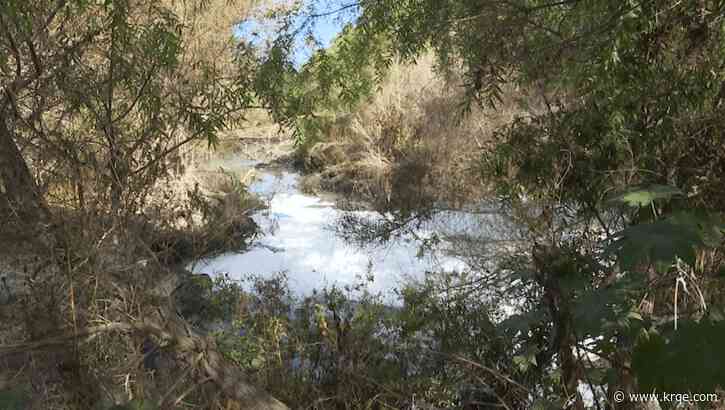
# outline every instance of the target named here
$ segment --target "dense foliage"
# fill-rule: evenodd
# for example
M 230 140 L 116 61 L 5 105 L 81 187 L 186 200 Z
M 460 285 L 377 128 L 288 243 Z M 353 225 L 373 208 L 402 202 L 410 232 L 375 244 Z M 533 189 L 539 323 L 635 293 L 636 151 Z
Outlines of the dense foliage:
M 511 383 L 527 386 L 529 407 L 535 402 L 573 408 L 642 405 L 614 403 L 614 391 L 715 391 L 725 383 L 718 369 L 724 358 L 706 341 L 721 340 L 722 323 L 722 180 L 725 173 L 722 100 L 724 96 L 723 3 L 719 1 L 483 1 L 467 1 L 360 1 L 357 5 L 356 40 L 376 45 L 368 69 L 387 66 L 378 61 L 413 60 L 431 50 L 437 55 L 439 73 L 465 89 L 460 103 L 499 107 L 510 85 L 528 91 L 532 104 L 489 135 L 480 151 L 480 180 L 522 228 L 525 240 L 517 242 L 518 255 L 510 261 L 499 257 L 495 275 L 474 271 L 481 279 L 457 285 L 475 289 L 505 286 L 500 300 L 515 303 L 519 310 L 487 333 L 503 332 L 513 339 L 517 357 L 506 366 L 519 369 Z M 353 85 L 361 67 L 334 72 L 340 88 L 330 90 L 333 102 L 349 77 Z M 278 42 L 272 50 L 278 60 L 285 57 L 284 45 Z M 500 395 L 499 404 L 515 408 L 520 405 Z M 337 67 L 345 67 L 347 56 L 339 53 Z M 497 360 L 481 358 L 480 366 L 492 366 Z M 296 76 L 310 82 L 304 67 Z M 286 107 L 284 94 L 275 107 Z M 309 108 L 293 114 L 309 115 Z M 324 83 L 325 71 L 316 73 Z M 488 344 L 481 335 L 477 343 Z
M 713 407 L 724 404 L 725 264 L 723 257 L 725 157 L 725 2 L 718 0 L 359 0 L 327 13 L 299 4 L 273 12 L 280 29 L 266 50 L 230 36 L 234 13 L 206 14 L 211 6 L 223 11 L 230 3 L 123 0 L 4 1 L 0 8 L 0 240 L 35 254 L 20 301 L 0 313 L 13 321 L 11 342 L 0 345 L 3 363 L 27 377 L 38 407 L 133 407 L 285 408 L 281 403 L 250 385 L 241 369 L 289 405 L 314 408 L 369 408 L 434 406 L 452 408 L 639 408 L 690 406 Z M 194 228 L 194 211 L 217 235 L 202 236 L 209 243 L 240 233 L 219 222 L 258 205 L 232 175 L 216 209 L 194 188 L 185 192 L 190 202 L 168 219 L 149 217 L 153 193 L 181 167 L 179 148 L 197 139 L 214 145 L 221 130 L 237 121 L 244 109 L 261 103 L 277 122 L 295 129 L 301 151 L 336 158 L 356 156 L 324 141 L 350 114 L 367 121 L 367 148 L 376 147 L 382 189 L 368 191 L 387 219 L 372 228 L 355 219 L 342 228 L 382 242 L 443 208 L 494 202 L 513 223 L 504 238 L 457 238 L 457 248 L 471 266 L 464 273 L 429 272 L 423 282 L 400 289 L 402 306 L 391 306 L 363 288 L 328 290 L 294 301 L 282 279 L 253 282 L 250 292 L 231 282 L 192 278 L 176 288 L 174 300 L 158 289 L 175 258 L 165 257 L 158 227 Z M 414 64 L 432 53 L 436 72 L 447 92 L 428 95 L 416 88 L 404 103 L 366 111 L 397 63 Z M 330 48 L 319 51 L 301 68 L 294 61 L 295 36 L 306 34 L 317 18 L 338 12 L 353 13 L 355 22 L 346 26 Z M 627 393 L 650 392 L 720 393 L 721 403 L 637 403 Z M 445 132 L 484 110 L 495 111 L 506 105 L 513 113 L 457 139 Z M 26 391 L 6 388 L 3 378 L 0 405 L 21 407 Z M 160 194 L 161 209 L 174 207 L 170 195 Z M 421 109 L 411 121 L 406 110 Z
M 178 281 L 175 265 L 200 249 L 238 247 L 255 231 L 246 211 L 255 205 L 237 178 L 210 197 L 204 189 L 180 182 L 189 147 L 200 141 L 204 147 L 215 144 L 221 131 L 238 121 L 243 110 L 252 104 L 250 60 L 242 51 L 236 53 L 231 27 L 246 15 L 247 1 L 66 0 L 50 1 L 1 1 L 0 7 L 0 274 L 2 290 L 0 306 L 0 409 L 170 408 L 181 402 L 210 406 L 285 406 L 245 382 L 241 369 L 227 364 L 205 338 L 179 322 L 166 280 Z M 162 349 L 164 366 L 155 364 Z
M 43 2 L 10 1 L 3 4 L 0 68 L 0 83 L 4 89 L 1 107 L 3 114 L 1 164 L 3 179 L 3 207 L 12 209 L 49 222 L 48 206 L 60 204 L 91 212 L 105 213 L 108 203 L 115 212 L 133 213 L 138 210 L 156 180 L 165 175 L 170 165 L 169 154 L 176 154 L 181 145 L 203 138 L 213 143 L 218 132 L 234 121 L 236 113 L 250 104 L 251 91 L 241 55 L 239 66 L 231 64 L 231 57 L 226 61 L 216 61 L 199 49 L 202 4 L 174 5 L 170 2 L 118 1 L 95 2 L 65 1 L 50 5 Z M 207 45 L 230 43 L 231 35 L 227 32 Z

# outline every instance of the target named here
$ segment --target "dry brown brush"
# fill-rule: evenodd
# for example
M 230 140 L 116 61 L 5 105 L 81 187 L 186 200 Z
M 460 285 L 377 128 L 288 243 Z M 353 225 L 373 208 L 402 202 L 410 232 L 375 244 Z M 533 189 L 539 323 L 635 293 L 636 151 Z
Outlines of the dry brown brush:
M 436 73 L 431 56 L 421 59 L 414 65 L 395 64 L 377 92 L 351 113 L 334 114 L 329 117 L 318 139 L 303 143 L 300 150 L 306 169 L 319 172 L 308 179 L 307 188 L 313 190 L 317 184 L 323 189 L 352 193 L 374 202 L 379 209 L 406 209 L 426 207 L 443 201 L 449 206 L 461 206 L 480 199 L 483 192 L 478 164 L 482 149 L 494 131 L 517 115 L 524 115 L 527 109 L 521 103 L 525 93 L 512 87 L 508 89 L 501 103 L 495 110 L 477 106 L 469 107 L 461 105 L 462 89 L 458 87 L 455 79 L 444 79 Z

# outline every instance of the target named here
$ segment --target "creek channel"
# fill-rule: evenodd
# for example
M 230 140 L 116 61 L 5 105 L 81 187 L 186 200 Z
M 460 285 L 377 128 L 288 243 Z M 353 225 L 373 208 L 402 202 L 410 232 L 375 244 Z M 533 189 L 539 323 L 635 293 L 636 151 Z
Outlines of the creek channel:
M 470 267 L 466 257 L 453 252 L 450 240 L 427 241 L 434 237 L 439 238 L 479 237 L 490 231 L 489 227 L 497 225 L 495 213 L 450 211 L 443 212 L 398 239 L 382 244 L 369 244 L 365 246 L 348 242 L 339 233 L 338 222 L 344 215 L 373 220 L 386 217 L 370 210 L 344 210 L 337 206 L 334 197 L 307 195 L 300 190 L 301 174 L 291 169 L 269 167 L 258 162 L 233 158 L 206 164 L 210 168 L 221 168 L 237 173 L 254 169 L 255 179 L 247 188 L 268 204 L 268 208 L 255 212 L 252 217 L 260 228 L 260 233 L 244 252 L 223 254 L 191 263 L 187 268 L 196 274 L 225 275 L 234 280 L 243 280 L 251 276 L 269 278 L 282 273 L 286 276 L 291 292 L 298 297 L 310 295 L 313 291 L 332 286 L 343 287 L 365 283 L 368 291 L 382 295 L 389 303 L 398 304 L 396 293 L 405 283 L 422 279 L 426 272 L 463 271 Z M 433 242 L 421 252 L 423 242 Z

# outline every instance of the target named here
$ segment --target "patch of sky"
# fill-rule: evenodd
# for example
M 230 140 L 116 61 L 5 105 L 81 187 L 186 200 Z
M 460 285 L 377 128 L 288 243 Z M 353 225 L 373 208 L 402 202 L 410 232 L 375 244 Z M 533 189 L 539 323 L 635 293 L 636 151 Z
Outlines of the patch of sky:
M 359 3 L 354 0 L 303 0 L 295 3 L 299 10 L 291 20 L 291 32 L 296 33 L 295 37 L 292 58 L 294 65 L 298 68 L 308 61 L 317 50 L 328 48 L 336 37 L 346 25 L 354 23 L 360 12 Z M 251 18 L 238 25 L 234 30 L 236 38 L 243 39 L 255 47 L 265 49 L 282 26 L 282 20 L 265 17 L 265 10 L 260 10 L 257 17 Z M 278 2 L 273 7 L 282 4 Z M 266 9 L 271 9 L 268 5 Z

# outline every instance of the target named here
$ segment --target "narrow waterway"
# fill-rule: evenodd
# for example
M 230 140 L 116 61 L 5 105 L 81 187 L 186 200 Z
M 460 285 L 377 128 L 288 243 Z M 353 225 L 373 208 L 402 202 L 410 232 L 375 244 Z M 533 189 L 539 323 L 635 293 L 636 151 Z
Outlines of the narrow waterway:
M 443 214 L 399 239 L 388 243 L 361 247 L 347 242 L 339 235 L 335 227 L 341 216 L 348 214 L 373 219 L 382 217 L 372 211 L 347 211 L 339 209 L 332 200 L 304 194 L 299 189 L 300 175 L 292 170 L 259 168 L 255 169 L 256 178 L 248 189 L 268 203 L 268 208 L 254 214 L 253 218 L 261 229 L 260 235 L 245 253 L 229 253 L 193 263 L 189 268 L 196 273 L 205 273 L 212 276 L 227 275 L 233 279 L 244 279 L 251 275 L 267 278 L 282 273 L 287 276 L 291 290 L 297 296 L 309 295 L 314 290 L 333 285 L 342 287 L 366 283 L 369 291 L 382 294 L 388 300 L 395 298 L 395 291 L 406 281 L 421 279 L 426 271 L 461 271 L 468 268 L 464 257 L 451 255 L 449 243 L 444 240 L 427 246 L 425 252 L 421 252 L 421 241 L 436 235 L 468 235 L 484 226 L 490 225 L 492 215 L 455 212 Z M 256 162 L 231 159 L 210 163 L 211 168 L 223 167 L 239 172 L 255 168 Z

